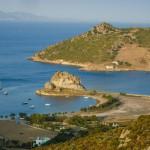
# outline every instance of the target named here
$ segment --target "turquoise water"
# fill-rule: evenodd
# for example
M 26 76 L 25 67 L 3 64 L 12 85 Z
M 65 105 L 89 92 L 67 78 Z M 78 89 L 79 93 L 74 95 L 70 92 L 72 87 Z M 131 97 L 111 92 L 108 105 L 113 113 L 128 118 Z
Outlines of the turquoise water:
M 121 92 L 125 92 L 150 95 L 150 73 L 146 72 L 88 72 L 80 71 L 75 67 L 37 63 L 29 61 L 26 58 L 33 55 L 35 52 L 44 48 L 51 44 L 58 42 L 88 30 L 94 24 L 73 24 L 39 23 L 13 23 L 1 22 L 0 25 L 0 80 L 2 83 L 4 90 L 9 92 L 7 96 L 3 94 L 3 91 L 0 91 L 0 114 L 6 114 L 24 112 L 31 114 L 34 113 L 64 112 L 78 111 L 82 107 L 84 107 L 95 104 L 95 100 L 89 99 L 85 102 L 83 97 L 69 97 L 71 98 L 62 97 L 58 98 L 54 97 L 42 97 L 35 95 L 35 90 L 41 88 L 46 81 L 58 70 L 67 71 L 76 75 L 80 77 L 84 85 L 88 88 L 92 89 L 110 91 Z M 45 107 L 44 103 L 49 103 L 52 105 L 49 107 Z M 29 106 L 31 105 L 35 105 L 35 109 L 30 109 Z M 28 105 L 23 105 L 21 103 L 28 101 Z M 27 98 L 33 98 L 30 102 Z

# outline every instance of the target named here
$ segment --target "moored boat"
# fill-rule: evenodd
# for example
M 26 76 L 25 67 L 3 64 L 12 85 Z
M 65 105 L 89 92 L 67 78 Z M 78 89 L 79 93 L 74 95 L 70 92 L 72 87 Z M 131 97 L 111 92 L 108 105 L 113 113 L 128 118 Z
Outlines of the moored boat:
M 46 106 L 50 106 L 52 105 L 48 103 L 46 104 L 44 105 Z
M 5 95 L 8 95 L 8 92 L 6 91 L 5 90 L 3 94 Z
M 35 107 L 35 105 L 31 105 L 30 107 L 29 105 L 29 108 L 34 109 Z
M 84 99 L 88 99 L 90 97 L 85 96 Z

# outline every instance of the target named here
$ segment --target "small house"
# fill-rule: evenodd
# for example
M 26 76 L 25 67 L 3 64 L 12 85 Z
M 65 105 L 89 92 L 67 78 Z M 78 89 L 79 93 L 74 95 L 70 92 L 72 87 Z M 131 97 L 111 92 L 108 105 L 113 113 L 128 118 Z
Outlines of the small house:
M 50 138 L 48 137 L 37 137 L 37 139 L 33 141 L 33 147 L 40 146 L 44 144 L 50 140 Z
M 113 70 L 114 68 L 114 66 L 112 65 L 108 65 L 104 67 L 107 69 L 105 70 Z

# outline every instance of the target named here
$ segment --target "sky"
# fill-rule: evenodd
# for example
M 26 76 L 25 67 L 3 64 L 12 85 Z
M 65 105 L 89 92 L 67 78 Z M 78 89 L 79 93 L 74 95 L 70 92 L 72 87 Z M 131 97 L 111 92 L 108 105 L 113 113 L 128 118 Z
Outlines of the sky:
M 49 18 L 50 21 L 60 21 L 73 22 L 71 21 L 78 22 L 100 22 L 104 21 L 115 22 L 121 22 L 142 23 L 150 23 L 150 0 L 0 0 L 0 11 L 9 12 L 25 12 L 30 13 L 41 16 L 45 16 Z

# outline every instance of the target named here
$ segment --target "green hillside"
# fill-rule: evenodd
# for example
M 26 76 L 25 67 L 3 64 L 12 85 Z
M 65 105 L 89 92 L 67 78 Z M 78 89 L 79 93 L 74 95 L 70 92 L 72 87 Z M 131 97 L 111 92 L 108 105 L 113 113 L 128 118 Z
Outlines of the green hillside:
M 135 41 L 134 37 L 129 33 L 133 30 L 131 29 L 122 29 L 116 28 L 107 23 L 103 23 L 94 27 L 90 30 L 87 32 L 75 37 L 56 44 L 56 45 L 49 46 L 49 47 L 40 53 L 36 54 L 41 58 L 44 59 L 53 60 L 62 59 L 66 61 L 73 62 L 84 63 L 88 62 L 95 63 L 99 63 L 107 61 L 111 61 L 116 57 L 117 53 L 122 46 L 127 43 L 131 43 Z
M 52 144 L 48 146 L 35 149 L 38 150 L 118 150 L 148 150 L 150 147 L 150 115 L 146 115 L 148 116 L 141 116 L 136 120 L 129 123 L 128 124 L 127 126 L 123 127 L 121 127 L 103 132 L 98 131 L 90 134 L 84 137 L 76 138 L 78 139 L 73 139 L 63 143 L 57 144 Z

